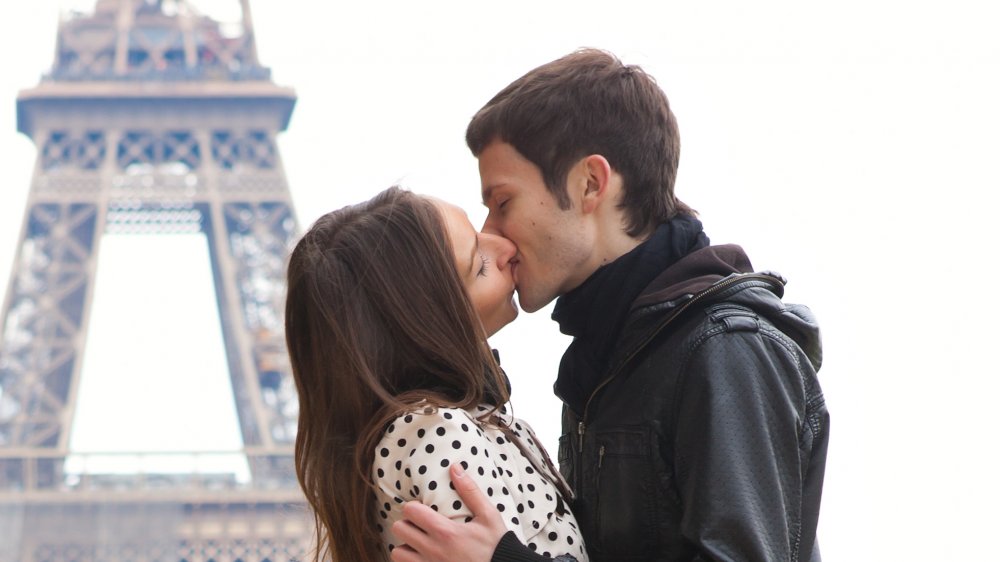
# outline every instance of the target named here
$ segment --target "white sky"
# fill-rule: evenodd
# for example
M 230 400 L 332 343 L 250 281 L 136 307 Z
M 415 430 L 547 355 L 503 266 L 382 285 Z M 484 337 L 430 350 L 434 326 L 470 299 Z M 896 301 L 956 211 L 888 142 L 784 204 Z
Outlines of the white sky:
M 249 478 L 247 461 L 240 455 L 198 455 L 194 468 L 190 457 L 177 452 L 236 451 L 242 447 L 220 322 L 206 236 L 199 233 L 181 234 L 106 234 L 101 243 L 92 312 L 70 445 L 71 450 L 82 452 L 139 452 L 141 457 L 92 455 L 68 460 L 67 472 L 179 472 L 200 471 L 238 473 L 242 479 Z M 166 452 L 171 454 L 149 456 L 148 452 Z
M 820 375 L 834 422 L 819 536 L 827 560 L 978 560 L 992 545 L 1000 496 L 1000 456 L 994 430 L 996 394 L 1000 389 L 994 351 L 1000 302 L 986 284 L 997 277 L 995 208 L 1000 147 L 1000 10 L 989 2 L 712 2 L 570 1 L 324 2 L 257 0 L 253 3 L 260 53 L 278 83 L 295 87 L 301 99 L 280 146 L 302 227 L 330 209 L 358 201 L 395 182 L 456 202 L 481 222 L 476 163 L 464 146 L 464 128 L 472 114 L 498 90 L 526 71 L 583 45 L 606 48 L 650 71 L 666 91 L 680 123 L 683 147 L 677 194 L 699 211 L 713 241 L 741 243 L 757 268 L 781 271 L 790 281 L 785 300 L 810 304 L 824 327 L 825 362 Z M 32 86 L 52 61 L 57 1 L 8 2 L 0 26 L 4 73 L 0 78 L 0 151 L 5 175 L 0 200 L 0 279 L 7 279 L 21 222 L 35 148 L 15 132 L 14 101 L 17 89 Z M 532 421 L 552 453 L 558 433 L 558 405 L 549 391 L 564 341 L 545 310 L 522 318 L 495 338 L 514 385 L 515 413 Z

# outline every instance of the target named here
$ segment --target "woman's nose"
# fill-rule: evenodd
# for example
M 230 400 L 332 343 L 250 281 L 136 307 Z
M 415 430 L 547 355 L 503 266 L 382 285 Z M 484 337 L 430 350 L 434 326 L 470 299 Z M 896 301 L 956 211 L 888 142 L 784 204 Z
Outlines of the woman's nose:
M 517 249 L 513 242 L 506 238 L 498 235 L 483 232 L 481 235 L 489 245 L 493 252 L 496 265 L 499 269 L 505 268 L 511 259 L 513 259 L 517 252 Z

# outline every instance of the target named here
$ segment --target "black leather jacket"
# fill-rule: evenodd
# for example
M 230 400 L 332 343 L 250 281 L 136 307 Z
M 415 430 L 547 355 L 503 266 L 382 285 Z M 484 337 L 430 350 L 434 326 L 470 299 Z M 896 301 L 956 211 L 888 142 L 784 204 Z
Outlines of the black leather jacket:
M 784 280 L 773 274 L 735 273 L 730 254 L 743 255 L 737 246 L 699 249 L 667 269 L 635 300 L 607 372 L 579 412 L 565 406 L 558 459 L 563 473 L 577 494 L 572 506 L 582 528 L 593 561 L 819 561 L 815 540 L 828 437 L 828 415 L 816 375 L 822 357 L 818 328 L 808 308 L 782 303 Z

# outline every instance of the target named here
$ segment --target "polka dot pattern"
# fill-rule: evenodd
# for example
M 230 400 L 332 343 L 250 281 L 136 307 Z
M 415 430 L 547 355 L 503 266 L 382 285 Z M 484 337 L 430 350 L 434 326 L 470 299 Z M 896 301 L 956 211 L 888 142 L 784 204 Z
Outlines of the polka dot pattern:
M 499 510 L 508 529 L 514 532 L 518 539 L 534 551 L 552 557 L 568 553 L 582 562 L 588 559 L 574 516 L 566 507 L 560 516 L 556 488 L 533 467 L 531 460 L 496 427 L 479 421 L 475 418 L 488 410 L 482 405 L 469 411 L 449 408 L 421 409 L 401 416 L 390 424 L 375 450 L 372 475 L 377 487 L 377 523 L 389 551 L 400 543 L 390 530 L 393 523 L 402 518 L 402 503 L 416 499 L 455 521 L 467 521 L 472 515 L 451 485 L 449 465 L 458 461 Z M 542 457 L 525 422 L 502 413 L 497 413 L 534 458 L 537 466 L 543 466 Z

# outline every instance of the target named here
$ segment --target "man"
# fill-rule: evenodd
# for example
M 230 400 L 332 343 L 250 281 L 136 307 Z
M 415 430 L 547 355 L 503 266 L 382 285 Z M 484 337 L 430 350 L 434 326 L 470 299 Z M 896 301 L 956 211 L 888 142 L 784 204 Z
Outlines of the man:
M 559 458 L 561 470 L 576 494 L 572 503 L 592 561 L 820 560 L 815 540 L 828 437 L 828 416 L 816 375 L 822 357 L 818 329 L 807 308 L 782 303 L 783 280 L 775 274 L 753 274 L 748 258 L 738 246 L 711 246 L 694 212 L 673 195 L 679 152 L 677 125 L 664 94 L 649 75 L 599 50 L 581 50 L 533 70 L 501 91 L 471 120 L 466 142 L 479 160 L 483 200 L 490 211 L 483 229 L 509 237 L 519 249 L 512 265 L 521 307 L 532 313 L 558 297 L 553 316 L 563 332 L 575 338 L 561 360 L 555 391 L 564 402 Z M 452 478 L 477 516 L 470 522 L 453 522 L 416 503 L 406 505 L 407 520 L 393 529 L 410 547 L 394 551 L 393 560 L 542 560 L 503 530 L 504 518 L 459 470 Z

